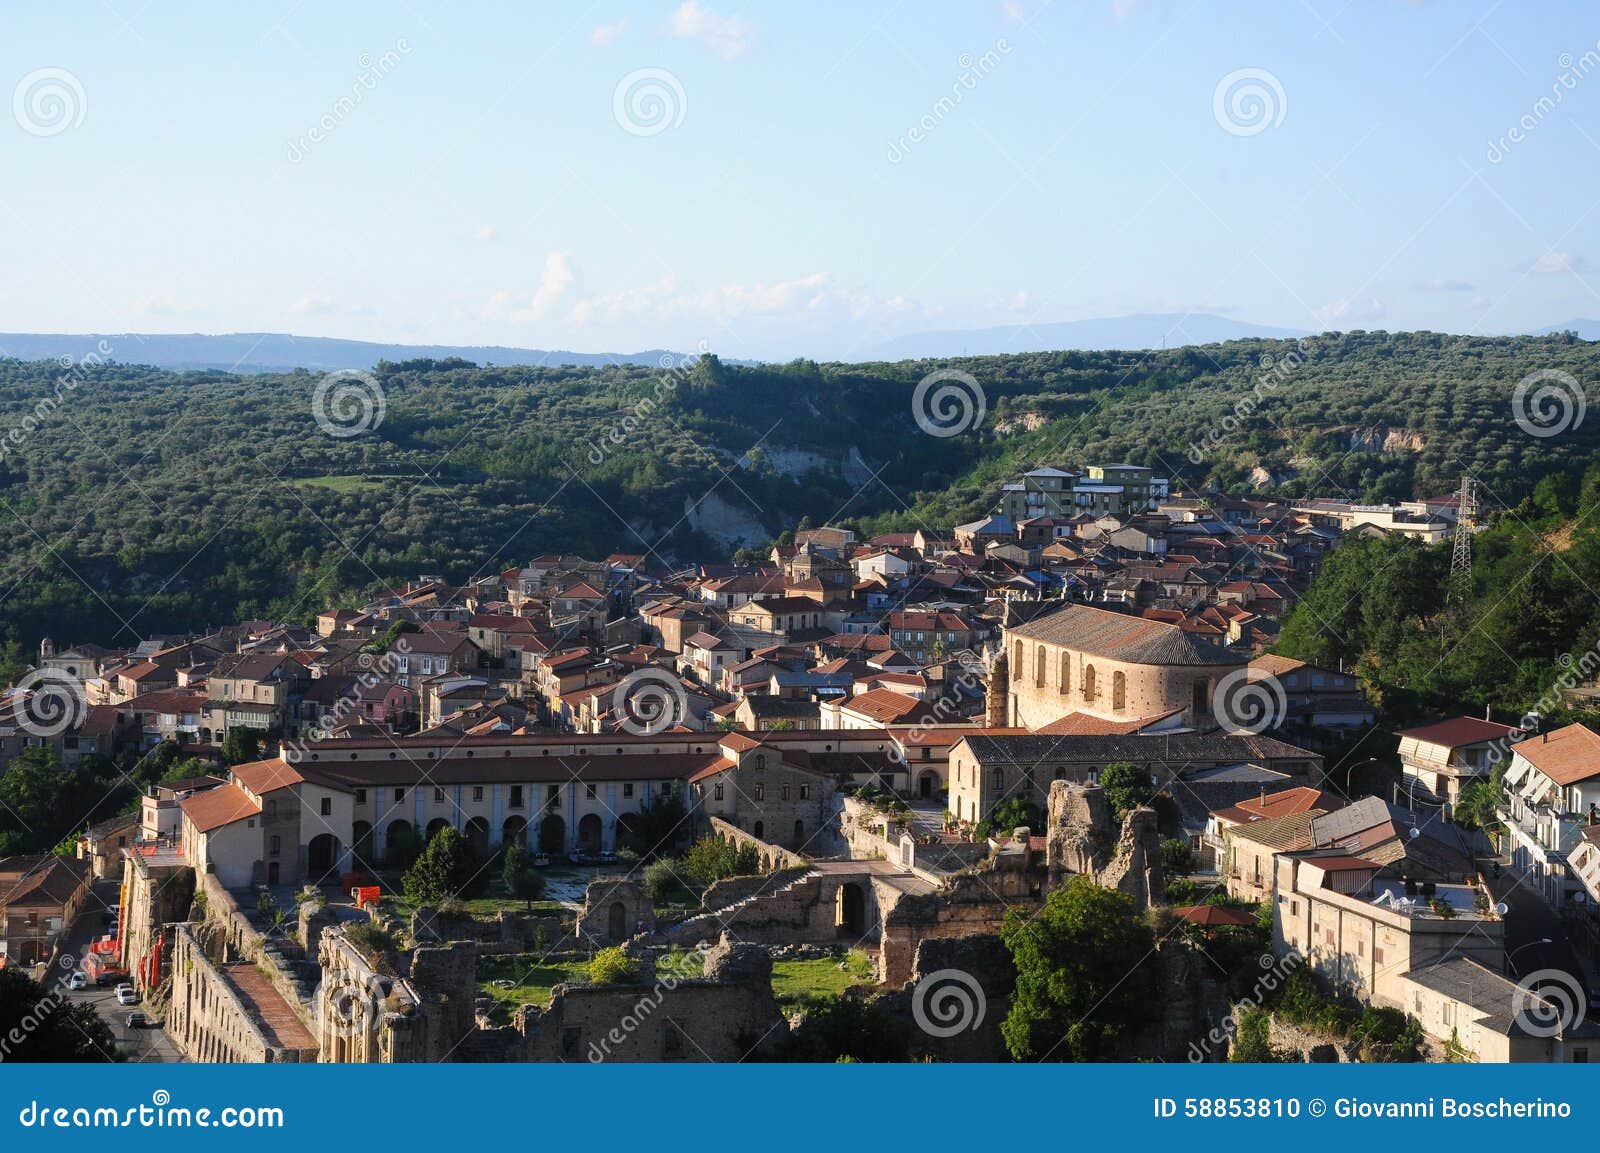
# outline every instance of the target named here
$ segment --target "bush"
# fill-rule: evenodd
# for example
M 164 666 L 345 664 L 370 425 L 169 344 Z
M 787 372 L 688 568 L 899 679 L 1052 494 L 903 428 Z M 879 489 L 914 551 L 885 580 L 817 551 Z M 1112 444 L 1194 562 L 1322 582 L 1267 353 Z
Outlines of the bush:
M 1183 838 L 1174 837 L 1161 840 L 1161 849 L 1163 868 L 1167 876 L 1174 877 L 1186 875 L 1193 870 L 1193 853 L 1188 841 Z
M 587 969 L 589 981 L 594 984 L 612 984 L 628 982 L 634 978 L 634 968 L 632 963 L 620 947 L 609 947 L 599 951 L 589 963 Z
M 682 884 L 679 878 L 683 865 L 681 861 L 675 858 L 663 858 L 646 865 L 641 874 L 641 884 L 645 893 L 654 904 L 664 904 L 670 896 L 682 890 Z
M 760 855 L 755 847 L 748 845 L 740 846 L 713 836 L 706 836 L 694 844 L 683 859 L 681 873 L 702 886 L 708 886 L 716 881 L 735 876 L 751 876 L 760 874 Z

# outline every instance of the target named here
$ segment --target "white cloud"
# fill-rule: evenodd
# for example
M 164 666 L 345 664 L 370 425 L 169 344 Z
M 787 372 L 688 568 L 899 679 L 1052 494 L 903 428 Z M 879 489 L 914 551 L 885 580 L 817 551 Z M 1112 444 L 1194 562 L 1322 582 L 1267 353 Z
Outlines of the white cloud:
M 1013 312 L 1021 312 L 1026 310 L 1031 300 L 1031 294 L 1026 290 L 1018 290 L 1011 298 L 1007 305 L 1008 309 Z
M 1387 310 L 1383 302 L 1375 297 L 1362 301 L 1346 298 L 1331 303 L 1315 311 L 1318 319 L 1323 323 L 1336 328 L 1362 327 L 1368 324 L 1380 321 L 1385 317 Z
M 534 318 L 542 317 L 554 307 L 567 292 L 576 278 L 568 253 L 555 251 L 548 254 L 538 287 L 532 299 L 531 310 Z
M 1587 265 L 1582 257 L 1570 252 L 1547 252 L 1534 261 L 1529 271 L 1536 274 L 1576 273 Z
M 733 283 L 703 289 L 686 286 L 670 275 L 649 284 L 588 296 L 576 301 L 563 319 L 575 327 L 614 323 L 657 324 L 679 320 L 725 324 L 743 319 L 790 320 L 820 323 L 845 320 L 883 319 L 918 312 L 919 306 L 899 294 L 882 297 L 863 291 L 836 287 L 829 274 L 820 271 L 784 280 L 747 284 Z
M 569 253 L 553 250 L 547 255 L 538 285 L 530 297 L 523 300 L 504 290 L 495 293 L 483 304 L 482 313 L 485 318 L 523 326 L 544 318 L 568 295 L 577 278 Z
M 491 225 L 485 224 L 476 229 L 471 236 L 475 241 L 482 242 L 488 242 L 493 240 L 495 236 L 495 228 Z
M 614 43 L 622 37 L 627 27 L 627 20 L 623 19 L 613 24 L 602 24 L 594 28 L 589 38 L 591 44 L 600 47 L 605 47 Z
M 703 7 L 695 0 L 687 0 L 674 12 L 666 27 L 670 36 L 700 41 L 725 60 L 733 60 L 745 52 L 753 35 L 753 28 L 740 17 L 721 17 L 707 7 Z

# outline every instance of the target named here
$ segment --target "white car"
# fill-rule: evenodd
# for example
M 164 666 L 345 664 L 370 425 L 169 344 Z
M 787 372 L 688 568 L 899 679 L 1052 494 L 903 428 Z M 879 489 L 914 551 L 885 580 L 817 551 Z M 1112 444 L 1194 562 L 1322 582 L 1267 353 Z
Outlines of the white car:
M 67 979 L 66 984 L 68 989 L 74 991 L 79 991 L 85 989 L 87 985 L 87 979 L 86 974 L 80 970 L 72 972 Z
M 139 1003 L 139 998 L 131 984 L 125 983 L 116 986 L 115 995 L 119 1004 L 124 1006 L 135 1005 Z

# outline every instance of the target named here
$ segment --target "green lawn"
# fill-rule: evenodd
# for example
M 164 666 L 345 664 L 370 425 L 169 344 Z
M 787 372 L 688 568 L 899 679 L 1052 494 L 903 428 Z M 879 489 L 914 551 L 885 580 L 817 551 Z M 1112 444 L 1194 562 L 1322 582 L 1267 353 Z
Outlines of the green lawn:
M 811 960 L 778 960 L 773 963 L 773 991 L 780 1004 L 786 1008 L 792 1008 L 816 998 L 837 995 L 852 985 L 871 984 L 876 981 L 876 964 L 866 953 L 859 950 L 852 950 L 842 959 L 846 968 L 840 969 L 840 959 L 830 958 Z
M 586 980 L 585 965 L 560 963 L 542 964 L 535 958 L 523 957 L 480 958 L 477 972 L 479 989 L 494 1000 L 489 1013 L 498 1023 L 508 1023 L 515 1008 L 524 1004 L 548 1005 L 553 987 L 563 983 L 580 983 Z M 509 988 L 495 986 L 495 980 L 508 980 L 514 983 Z

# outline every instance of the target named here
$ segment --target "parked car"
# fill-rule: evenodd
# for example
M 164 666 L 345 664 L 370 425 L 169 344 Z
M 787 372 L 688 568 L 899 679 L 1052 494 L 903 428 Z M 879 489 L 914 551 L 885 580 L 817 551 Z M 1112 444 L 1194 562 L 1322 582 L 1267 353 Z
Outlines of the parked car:
M 128 970 L 116 968 L 108 968 L 99 972 L 95 979 L 97 986 L 103 987 L 123 982 L 129 977 Z
M 68 990 L 77 991 L 85 989 L 88 983 L 87 977 L 80 969 L 70 974 L 66 982 Z
M 139 1003 L 139 998 L 132 985 L 128 983 L 123 983 L 116 986 L 115 995 L 118 1003 L 124 1006 L 133 1005 Z
M 145 1028 L 152 1027 L 156 1024 L 143 1011 L 136 1011 L 126 1014 L 125 1023 L 128 1028 Z

